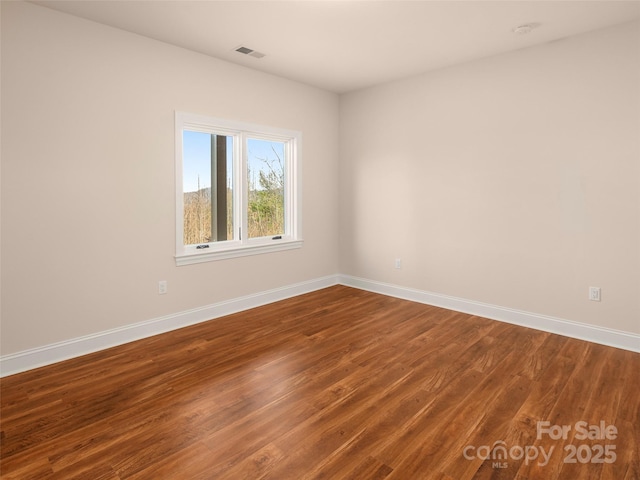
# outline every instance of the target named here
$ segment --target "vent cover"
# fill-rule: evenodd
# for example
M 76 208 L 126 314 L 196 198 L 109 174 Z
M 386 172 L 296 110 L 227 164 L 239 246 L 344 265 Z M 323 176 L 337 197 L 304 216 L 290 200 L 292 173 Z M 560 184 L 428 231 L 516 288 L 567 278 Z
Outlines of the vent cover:
M 265 57 L 265 54 L 244 46 L 240 46 L 235 49 L 235 51 L 240 53 L 243 54 L 251 56 L 258 59 Z

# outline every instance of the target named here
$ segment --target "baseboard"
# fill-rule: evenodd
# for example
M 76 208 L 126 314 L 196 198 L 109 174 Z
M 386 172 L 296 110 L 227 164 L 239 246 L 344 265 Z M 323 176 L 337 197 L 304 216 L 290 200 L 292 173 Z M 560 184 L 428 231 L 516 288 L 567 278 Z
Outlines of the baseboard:
M 11 375 L 155 335 L 167 332 L 241 311 L 271 303 L 338 284 L 470 314 L 614 347 L 640 353 L 640 335 L 488 304 L 351 276 L 337 274 L 266 291 L 138 323 L 0 357 L 0 377 Z
M 7 355 L 0 357 L 0 378 L 101 350 L 199 323 L 234 313 L 328 287 L 338 283 L 339 275 L 332 275 L 233 299 L 186 311 L 181 312 L 118 328 Z
M 631 333 L 538 314 L 444 295 L 346 275 L 339 275 L 339 283 L 348 286 L 377 293 L 453 310 L 548 332 L 587 341 L 636 352 L 640 352 L 640 335 Z

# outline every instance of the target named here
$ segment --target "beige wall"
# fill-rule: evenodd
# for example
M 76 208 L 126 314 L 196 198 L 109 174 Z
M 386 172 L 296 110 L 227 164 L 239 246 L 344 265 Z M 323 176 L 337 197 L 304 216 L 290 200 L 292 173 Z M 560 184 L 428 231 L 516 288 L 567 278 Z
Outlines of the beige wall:
M 342 96 L 340 106 L 341 272 L 350 275 L 629 332 L 640 331 L 640 25 L 633 23 L 478 61 Z M 588 286 L 602 287 L 602 303 L 588 302 Z M 394 258 L 402 257 L 403 269 L 394 269 Z
M 338 272 L 337 236 L 330 233 L 337 230 L 338 99 L 336 95 L 26 3 L 2 2 L 2 355 L 9 354 L 331 274 Z M 303 179 L 304 249 L 180 267 L 175 264 L 174 109 L 303 131 Z M 168 280 L 169 294 L 158 296 L 157 281 Z
M 340 97 L 336 95 L 29 4 L 2 1 L 2 191 L 2 257 L 2 356 L 340 272 L 360 277 L 631 332 L 640 332 L 640 81 L 638 24 L 622 26 L 470 63 Z M 299 250 L 179 267 L 174 263 L 174 109 L 303 131 L 303 199 L 305 247 Z M 602 286 L 602 303 L 588 302 L 587 287 Z M 169 294 L 157 295 L 157 280 L 169 280 Z M 402 257 L 403 269 L 393 269 L 394 258 Z

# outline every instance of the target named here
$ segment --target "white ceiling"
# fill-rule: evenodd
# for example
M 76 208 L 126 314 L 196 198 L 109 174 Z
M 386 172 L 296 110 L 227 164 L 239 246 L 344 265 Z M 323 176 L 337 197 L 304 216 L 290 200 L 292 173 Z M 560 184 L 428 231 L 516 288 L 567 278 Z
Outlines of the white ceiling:
M 189 1 L 47 0 L 34 3 L 232 62 L 339 93 L 350 91 L 454 64 L 518 49 L 640 18 L 640 1 L 517 1 L 451 1 L 404 1 L 396 0 L 376 1 L 332 0 L 310 1 Z M 538 22 L 540 27 L 525 35 L 516 35 L 511 31 L 517 25 Z M 233 51 L 241 44 L 267 55 L 262 60 Z

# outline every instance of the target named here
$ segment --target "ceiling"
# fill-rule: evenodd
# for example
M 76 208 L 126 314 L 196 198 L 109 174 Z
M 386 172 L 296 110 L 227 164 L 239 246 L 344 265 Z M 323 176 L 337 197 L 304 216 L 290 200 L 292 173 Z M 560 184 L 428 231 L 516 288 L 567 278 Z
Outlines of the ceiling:
M 228 61 L 339 93 L 350 91 L 467 61 L 510 51 L 625 22 L 640 18 L 640 1 L 540 1 L 494 1 L 474 0 L 470 1 L 332 0 L 304 1 L 227 1 L 47 0 L 34 3 Z M 243 45 L 266 55 L 262 58 L 240 54 L 234 49 Z M 512 31 L 517 25 L 539 23 L 530 33 L 518 35 Z

